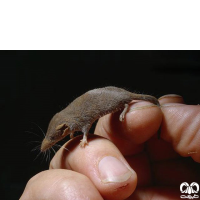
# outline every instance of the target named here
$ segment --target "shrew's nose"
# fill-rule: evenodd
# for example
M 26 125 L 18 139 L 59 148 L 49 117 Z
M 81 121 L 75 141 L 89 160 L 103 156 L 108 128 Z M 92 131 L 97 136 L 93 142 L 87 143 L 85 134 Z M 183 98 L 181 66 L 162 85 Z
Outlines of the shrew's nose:
M 43 152 L 50 148 L 52 146 L 50 141 L 48 139 L 44 138 L 44 140 L 42 142 L 41 148 L 41 152 Z

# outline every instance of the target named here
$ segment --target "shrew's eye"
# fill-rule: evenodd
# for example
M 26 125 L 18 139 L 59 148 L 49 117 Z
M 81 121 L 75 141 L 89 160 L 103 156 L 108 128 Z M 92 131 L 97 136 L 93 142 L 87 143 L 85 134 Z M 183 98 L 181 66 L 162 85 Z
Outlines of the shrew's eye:
M 54 141 L 56 138 L 55 134 L 54 136 L 50 136 L 50 141 Z
M 60 130 L 56 131 L 51 137 L 50 135 L 50 139 L 51 141 L 55 141 L 55 140 L 59 139 L 63 132 L 62 130 Z

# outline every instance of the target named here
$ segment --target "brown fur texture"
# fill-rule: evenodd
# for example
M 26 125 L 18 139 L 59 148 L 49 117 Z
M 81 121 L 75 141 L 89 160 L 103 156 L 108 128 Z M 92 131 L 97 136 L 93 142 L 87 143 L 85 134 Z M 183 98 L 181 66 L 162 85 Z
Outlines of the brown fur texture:
M 115 112 L 119 110 L 124 109 L 125 105 L 129 103 L 133 100 L 140 100 L 149 101 L 159 106 L 158 100 L 154 96 L 140 94 L 132 93 L 120 88 L 110 86 L 110 87 L 101 88 L 95 89 L 89 91 L 77 98 L 63 110 L 55 115 L 50 122 L 47 132 L 46 136 L 41 147 L 41 151 L 44 151 L 49 148 L 54 144 L 65 137 L 65 136 L 69 134 L 73 135 L 74 131 L 80 131 L 84 133 L 85 140 L 87 139 L 87 135 L 91 126 L 94 121 L 107 114 Z

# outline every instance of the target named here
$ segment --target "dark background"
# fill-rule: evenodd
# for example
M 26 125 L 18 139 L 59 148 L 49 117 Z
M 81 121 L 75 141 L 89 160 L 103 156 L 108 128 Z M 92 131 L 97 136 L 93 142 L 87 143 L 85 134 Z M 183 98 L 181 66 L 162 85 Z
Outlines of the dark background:
M 40 128 L 46 132 L 47 127 L 50 120 L 54 114 L 62 109 L 75 98 L 90 89 L 112 85 L 125 88 L 134 92 L 145 93 L 159 97 L 164 94 L 173 93 L 182 95 L 188 104 L 196 104 L 200 103 L 200 94 L 199 90 L 200 82 L 200 55 L 199 51 L 0 51 L 0 100 L 1 126 L 0 139 L 1 143 L 0 182 L 0 187 L 3 191 L 3 199 L 19 199 L 28 180 L 34 175 L 43 170 L 48 169 L 49 161 L 41 154 L 35 159 L 39 152 L 38 150 L 30 151 L 40 144 L 33 141 L 42 141 L 43 135 Z M 53 156 L 53 151 L 50 155 Z

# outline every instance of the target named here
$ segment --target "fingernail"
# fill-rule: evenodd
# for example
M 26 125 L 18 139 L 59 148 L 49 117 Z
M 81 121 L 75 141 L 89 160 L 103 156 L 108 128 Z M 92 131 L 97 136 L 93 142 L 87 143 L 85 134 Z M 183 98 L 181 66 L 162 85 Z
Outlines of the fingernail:
M 166 94 L 168 95 L 164 95 L 159 98 L 159 100 L 166 98 L 184 98 L 180 95 L 174 94 Z
M 131 106 L 130 104 L 129 111 L 130 112 L 137 110 L 149 108 L 153 107 L 157 107 L 158 106 L 150 102 L 144 101 L 139 101 L 141 102 L 133 103 Z
M 106 183 L 113 182 L 123 182 L 129 179 L 133 173 L 126 165 L 116 158 L 111 156 L 105 156 L 99 163 L 99 169 L 100 177 L 102 181 L 102 182 Z
M 184 100 L 182 96 L 175 94 L 167 94 L 169 95 L 165 95 L 159 98 L 159 100 L 162 105 L 168 103 L 184 103 Z

